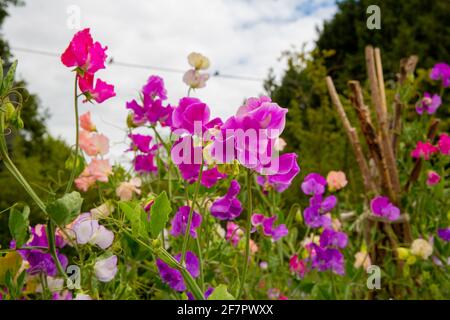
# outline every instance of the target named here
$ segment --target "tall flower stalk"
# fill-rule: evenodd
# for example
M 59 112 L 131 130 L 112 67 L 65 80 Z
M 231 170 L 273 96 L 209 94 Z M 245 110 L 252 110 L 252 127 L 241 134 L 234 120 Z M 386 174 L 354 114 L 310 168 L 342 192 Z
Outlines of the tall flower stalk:
M 78 160 L 79 146 L 79 131 L 78 98 L 78 76 L 79 75 L 75 74 L 74 89 L 74 100 L 75 122 L 75 131 L 76 129 L 75 147 L 74 158 L 72 170 L 70 176 L 68 183 L 66 187 L 65 193 L 68 193 L 72 187 L 77 169 Z

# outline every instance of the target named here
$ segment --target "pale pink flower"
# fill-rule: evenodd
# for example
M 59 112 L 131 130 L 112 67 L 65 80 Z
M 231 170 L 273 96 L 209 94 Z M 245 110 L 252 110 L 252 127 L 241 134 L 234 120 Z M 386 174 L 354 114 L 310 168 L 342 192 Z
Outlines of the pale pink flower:
M 189 86 L 190 87 L 194 89 L 202 88 L 206 86 L 206 82 L 209 78 L 209 74 L 205 73 L 201 73 L 197 70 L 191 69 L 187 71 L 186 72 L 183 77 L 183 82 Z
M 91 113 L 88 111 L 80 116 L 80 124 L 81 128 L 89 132 L 96 131 L 96 126 L 92 123 L 91 118 Z
M 367 252 L 364 252 L 360 251 L 355 254 L 355 258 L 354 267 L 357 268 L 363 267 L 365 271 L 366 270 L 371 266 L 371 261 L 370 257 Z
M 82 150 L 88 155 L 92 157 L 92 156 L 103 155 L 107 154 L 109 151 L 109 139 L 105 135 L 93 132 L 89 132 L 81 129 L 79 136 L 79 145 Z
M 283 138 L 279 137 L 275 139 L 274 148 L 277 151 L 283 151 L 284 149 L 287 145 L 286 141 Z
M 79 177 L 75 180 L 75 184 L 78 189 L 85 192 L 93 185 L 94 185 L 96 181 L 104 182 L 108 182 L 108 177 L 112 172 L 112 168 L 107 159 L 103 160 L 97 159 L 92 159 L 91 163 L 85 168 Z
M 140 178 L 135 177 L 130 180 L 131 181 L 126 181 L 122 182 L 116 190 L 116 194 L 120 199 L 122 201 L 128 201 L 132 199 L 134 193 L 139 195 L 142 193 L 141 192 L 140 188 L 142 183 Z
M 335 191 L 339 190 L 343 188 L 347 185 L 348 181 L 347 181 L 345 173 L 341 171 L 330 171 L 327 176 L 327 183 L 330 191 Z

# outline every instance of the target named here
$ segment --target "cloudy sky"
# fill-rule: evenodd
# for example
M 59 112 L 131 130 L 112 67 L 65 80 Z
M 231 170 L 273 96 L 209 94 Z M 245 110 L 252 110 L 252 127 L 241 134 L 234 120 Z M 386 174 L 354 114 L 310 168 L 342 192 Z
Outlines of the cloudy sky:
M 107 54 L 116 61 L 149 66 L 188 70 L 187 55 L 194 50 L 210 57 L 212 72 L 264 79 L 272 66 L 278 76 L 283 72 L 284 63 L 278 60 L 280 53 L 294 45 L 299 47 L 304 43 L 311 44 L 316 37 L 315 26 L 321 26 L 323 20 L 331 18 L 336 11 L 335 0 L 147 0 L 32 0 L 25 0 L 25 7 L 10 8 L 10 16 L 5 22 L 3 33 L 13 49 L 14 55 L 19 59 L 18 74 L 29 83 L 29 89 L 40 97 L 43 106 L 49 109 L 52 117 L 48 122 L 50 132 L 65 139 L 69 143 L 74 143 L 73 96 L 73 74 L 61 64 L 58 57 L 39 55 L 14 49 L 22 48 L 48 52 L 61 53 L 67 46 L 74 32 L 73 25 L 74 12 L 79 12 L 81 28 L 90 27 L 94 39 L 108 46 Z M 170 102 L 175 105 L 179 98 L 186 94 L 187 88 L 182 81 L 182 74 L 166 72 L 143 68 L 131 68 L 112 64 L 97 73 L 100 78 L 115 85 L 117 96 L 99 105 L 85 104 L 80 105 L 80 113 L 90 110 L 99 130 L 109 136 L 112 144 L 111 157 L 116 161 L 125 161 L 123 153 L 127 146 L 124 128 L 126 115 L 125 102 L 135 97 L 150 74 L 158 74 L 164 78 Z M 262 81 L 249 81 L 212 77 L 205 88 L 194 93 L 209 105 L 214 116 L 226 117 L 234 113 L 245 98 L 263 93 Z

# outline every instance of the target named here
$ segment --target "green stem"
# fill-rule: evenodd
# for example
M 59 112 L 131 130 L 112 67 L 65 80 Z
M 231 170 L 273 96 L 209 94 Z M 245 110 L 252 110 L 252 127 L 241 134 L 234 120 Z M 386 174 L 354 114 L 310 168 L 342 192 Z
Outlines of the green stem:
M 188 241 L 190 236 L 190 231 L 192 220 L 192 219 L 194 208 L 198 194 L 203 171 L 203 157 L 202 159 L 198 176 L 196 183 L 193 199 L 192 204 L 190 207 L 188 221 L 185 232 L 184 236 L 184 240 L 183 242 L 181 259 L 180 263 L 183 264 L 185 260 Z
M 60 261 L 59 260 L 56 249 L 55 236 L 55 232 L 54 223 L 50 219 L 47 224 L 47 236 L 50 253 L 52 256 L 56 266 L 60 274 L 68 281 L 68 277 L 62 266 Z
M 74 92 L 74 101 L 75 117 L 76 139 L 75 150 L 75 155 L 72 170 L 70 176 L 69 181 L 66 187 L 65 193 L 67 193 L 71 190 L 77 169 L 78 160 L 79 146 L 79 132 L 78 99 L 78 77 L 76 73 L 75 77 Z
M 198 253 L 199 262 L 200 280 L 200 287 L 203 293 L 204 289 L 205 291 L 204 283 L 204 279 L 203 262 L 203 258 L 200 244 L 199 235 L 197 235 L 196 241 Z
M 246 242 L 244 262 L 242 276 L 238 293 L 237 298 L 238 299 L 241 297 L 246 279 L 247 272 L 248 268 L 250 253 L 250 240 L 251 218 L 253 210 L 252 197 L 252 175 L 250 170 L 247 170 L 246 182 L 247 184 L 247 205 L 248 203 L 247 212 L 246 238 Z

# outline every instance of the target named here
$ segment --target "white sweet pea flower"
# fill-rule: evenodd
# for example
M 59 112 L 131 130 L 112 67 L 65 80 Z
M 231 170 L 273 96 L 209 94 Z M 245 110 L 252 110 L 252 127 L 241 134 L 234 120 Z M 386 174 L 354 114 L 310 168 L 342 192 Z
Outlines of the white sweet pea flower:
M 81 293 L 77 294 L 75 298 L 72 300 L 92 300 L 92 299 L 89 295 Z
M 201 73 L 197 70 L 191 69 L 187 71 L 186 72 L 183 77 L 183 82 L 193 89 L 197 89 L 202 88 L 206 86 L 206 82 L 209 78 L 209 74 L 207 73 Z
M 134 193 L 135 193 L 139 195 L 141 192 L 140 188 L 142 184 L 142 182 L 140 178 L 135 177 L 130 180 L 131 181 L 126 181 L 122 182 L 116 190 L 116 194 L 120 199 L 122 201 L 128 201 L 132 199 Z
M 114 238 L 114 233 L 103 226 L 99 226 L 99 227 L 93 235 L 89 241 L 89 243 L 97 245 L 102 249 L 104 250 L 111 246 L 113 242 Z
M 411 247 L 411 253 L 414 255 L 419 257 L 423 259 L 427 259 L 432 255 L 433 251 L 433 246 L 427 241 L 423 239 L 417 239 L 412 242 Z
M 112 280 L 115 276 L 118 270 L 117 267 L 117 257 L 118 256 L 114 255 L 108 258 L 99 260 L 95 263 L 94 267 L 94 271 L 96 276 L 99 281 L 104 282 L 108 282 Z

